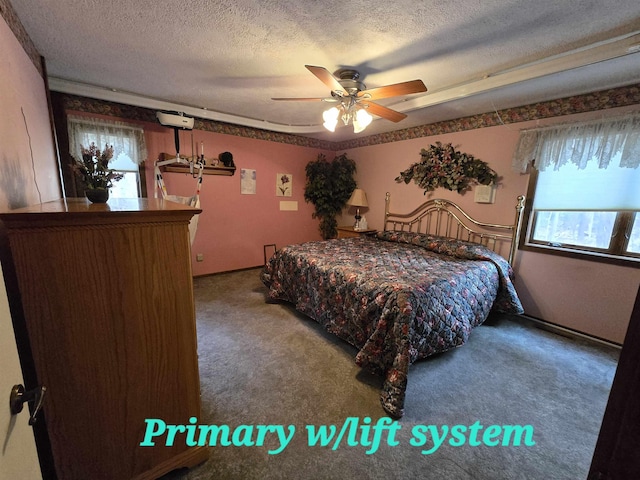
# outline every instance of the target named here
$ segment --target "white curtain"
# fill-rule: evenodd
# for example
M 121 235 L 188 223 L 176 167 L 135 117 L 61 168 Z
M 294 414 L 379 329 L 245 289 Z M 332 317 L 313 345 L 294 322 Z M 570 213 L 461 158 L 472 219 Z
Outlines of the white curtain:
M 124 152 L 135 164 L 139 164 L 147 160 L 147 152 L 143 129 L 123 122 L 69 115 L 68 120 L 69 146 L 71 155 L 77 160 L 82 159 L 81 147 L 88 148 L 93 141 L 99 149 L 103 150 L 106 144 L 114 146 L 114 159 Z
M 515 171 L 526 173 L 530 164 L 533 164 L 540 172 L 552 167 L 555 171 L 569 162 L 584 170 L 588 162 L 597 162 L 599 168 L 607 168 L 613 157 L 620 155 L 620 167 L 637 169 L 640 165 L 640 113 L 635 113 L 621 118 L 606 119 L 569 125 L 561 125 L 521 131 L 519 142 L 514 153 L 512 165 Z

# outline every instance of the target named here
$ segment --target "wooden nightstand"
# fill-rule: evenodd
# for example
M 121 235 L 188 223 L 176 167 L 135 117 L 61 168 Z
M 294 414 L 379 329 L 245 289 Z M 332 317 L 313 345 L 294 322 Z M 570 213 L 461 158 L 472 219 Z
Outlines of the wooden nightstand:
M 358 230 L 354 230 L 353 226 L 340 226 L 336 229 L 338 229 L 338 234 L 337 238 L 348 238 L 355 237 L 363 235 L 375 235 L 378 231 L 374 229 Z

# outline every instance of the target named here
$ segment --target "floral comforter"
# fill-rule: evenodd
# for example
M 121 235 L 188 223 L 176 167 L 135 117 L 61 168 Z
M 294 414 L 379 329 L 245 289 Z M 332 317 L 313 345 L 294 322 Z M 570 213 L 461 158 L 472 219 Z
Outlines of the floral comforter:
M 428 235 L 405 232 L 380 232 L 377 238 L 362 237 L 312 242 L 284 247 L 273 255 L 261 273 L 261 280 L 269 288 L 268 299 L 292 302 L 297 310 L 316 320 L 326 329 L 359 349 L 356 359 L 357 365 L 385 376 L 380 401 L 387 414 L 399 418 L 404 414 L 404 402 L 409 366 L 416 360 L 463 345 L 467 340 L 472 329 L 482 323 L 492 310 L 507 313 L 522 313 L 523 309 L 511 281 L 513 271 L 505 259 L 481 245 Z

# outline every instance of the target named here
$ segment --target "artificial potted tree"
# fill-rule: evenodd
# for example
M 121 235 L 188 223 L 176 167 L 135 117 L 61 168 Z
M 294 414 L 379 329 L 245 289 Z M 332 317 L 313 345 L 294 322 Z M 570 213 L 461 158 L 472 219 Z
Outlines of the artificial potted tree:
M 324 154 L 319 154 L 317 159 L 308 163 L 305 168 L 306 174 L 306 182 L 304 194 L 305 201 L 314 204 L 315 210 L 312 216 L 320 219 L 319 227 L 322 238 L 326 240 L 337 236 L 337 226 L 336 215 L 342 211 L 356 186 L 354 175 L 356 171 L 356 163 L 347 157 L 346 153 L 335 157 L 332 161 L 328 161 Z

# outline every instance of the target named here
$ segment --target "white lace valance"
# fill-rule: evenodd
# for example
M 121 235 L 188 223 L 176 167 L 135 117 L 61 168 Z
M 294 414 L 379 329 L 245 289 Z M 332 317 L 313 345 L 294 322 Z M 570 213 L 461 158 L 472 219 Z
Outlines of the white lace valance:
M 514 153 L 512 165 L 514 170 L 524 174 L 532 163 L 538 170 L 543 171 L 549 168 L 557 169 L 568 162 L 574 164 L 580 169 L 584 169 L 588 162 L 597 162 L 600 168 L 606 168 L 614 157 L 620 155 L 620 167 L 635 168 L 640 167 L 640 114 L 636 113 L 622 118 L 600 120 L 569 125 L 561 125 L 521 131 L 520 138 Z
M 101 151 L 106 144 L 114 146 L 114 159 L 122 153 L 126 155 L 137 165 L 147 160 L 147 152 L 143 129 L 123 122 L 69 115 L 68 120 L 69 146 L 71 155 L 77 159 L 82 159 L 81 146 L 87 148 L 93 141 Z

